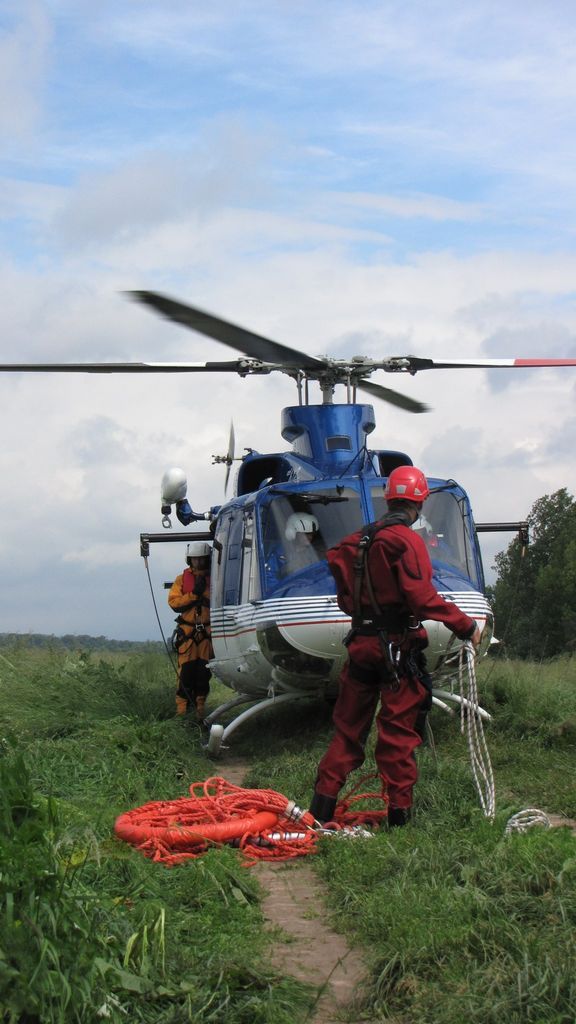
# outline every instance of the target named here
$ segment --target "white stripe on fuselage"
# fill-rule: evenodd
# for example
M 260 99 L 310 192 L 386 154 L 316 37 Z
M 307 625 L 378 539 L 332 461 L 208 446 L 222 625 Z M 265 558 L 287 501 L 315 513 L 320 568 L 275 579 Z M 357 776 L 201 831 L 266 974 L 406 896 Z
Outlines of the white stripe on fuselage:
M 292 626 L 331 623 L 347 624 L 351 620 L 338 606 L 333 595 L 311 597 L 266 599 L 250 603 L 215 608 L 211 608 L 211 622 L 213 639 L 236 636 L 246 632 L 254 631 L 265 623 L 274 623 L 280 626 Z M 450 603 L 455 603 L 464 613 L 477 620 L 483 620 L 492 611 L 484 595 L 474 591 L 440 592 L 441 596 Z

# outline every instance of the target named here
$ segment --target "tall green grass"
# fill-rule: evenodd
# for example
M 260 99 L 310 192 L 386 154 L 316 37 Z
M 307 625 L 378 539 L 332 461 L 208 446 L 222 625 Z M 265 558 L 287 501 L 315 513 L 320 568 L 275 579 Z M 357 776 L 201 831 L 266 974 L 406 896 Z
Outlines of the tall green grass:
M 185 795 L 190 784 L 217 771 L 204 755 L 196 726 L 173 718 L 173 675 L 162 657 L 103 658 L 32 652 L 6 652 L 0 667 L 1 746 L 0 769 L 0 1019 L 3 1024 L 55 1024 L 139 1021 L 154 1024 L 213 1021 L 237 1024 L 278 1021 L 287 1024 L 302 1019 L 309 1000 L 306 987 L 277 976 L 267 958 L 267 939 L 262 927 L 257 884 L 233 850 L 210 851 L 203 859 L 172 870 L 156 865 L 112 836 L 115 815 L 142 802 Z
M 4 649 L 0 665 L 0 1019 L 3 1024 L 96 1024 L 101 1020 L 172 1024 L 183 1022 L 304 1022 L 311 1004 L 306 988 L 276 974 L 269 960 L 256 880 L 231 849 L 212 851 L 199 860 L 169 871 L 156 865 L 112 837 L 114 816 L 142 802 L 184 795 L 191 782 L 226 772 L 226 752 L 219 763 L 206 759 L 197 727 L 173 717 L 173 670 L 161 656 L 98 657 L 79 654 Z M 368 979 L 350 1019 L 406 1024 L 575 1024 L 576 1008 L 574 936 L 576 924 L 576 839 L 567 828 L 504 836 L 507 817 L 528 805 L 576 818 L 576 763 L 572 730 L 576 715 L 576 659 L 565 659 L 540 666 L 494 660 L 483 665 L 479 681 L 482 702 L 494 716 L 486 731 L 496 778 L 497 816 L 493 825 L 483 818 L 471 778 L 468 754 L 457 720 L 435 710 L 432 719 L 436 750 L 420 749 L 415 825 L 366 840 L 325 839 L 313 864 L 326 883 L 332 921 L 367 955 Z M 233 735 L 233 752 L 249 762 L 248 784 L 277 789 L 306 807 L 317 765 L 331 734 L 328 709 L 319 702 L 273 710 Z M 370 744 L 365 770 L 374 768 Z
M 352 1016 L 399 1024 L 574 1024 L 576 1017 L 576 836 L 567 829 L 534 829 L 524 834 L 504 835 L 508 817 L 526 806 L 538 806 L 546 811 L 576 818 L 576 759 L 571 729 L 576 717 L 576 659 L 566 658 L 541 666 L 495 661 L 483 665 L 479 681 L 482 702 L 494 716 L 485 731 L 494 766 L 498 809 L 493 825 L 483 818 L 471 777 L 468 753 L 457 715 L 452 719 L 437 710 L 431 715 L 437 750 L 426 747 L 419 751 L 420 780 L 416 792 L 415 824 L 368 840 L 326 839 L 314 864 L 328 885 L 334 924 L 364 948 L 370 967 L 369 982 Z M 264 785 L 272 774 L 282 790 L 306 804 L 318 758 L 324 750 L 331 731 L 314 716 L 303 728 L 304 753 L 298 753 L 297 741 L 291 737 L 285 754 L 278 740 L 276 752 L 262 757 L 252 766 L 251 781 Z M 370 751 L 364 769 L 374 769 Z

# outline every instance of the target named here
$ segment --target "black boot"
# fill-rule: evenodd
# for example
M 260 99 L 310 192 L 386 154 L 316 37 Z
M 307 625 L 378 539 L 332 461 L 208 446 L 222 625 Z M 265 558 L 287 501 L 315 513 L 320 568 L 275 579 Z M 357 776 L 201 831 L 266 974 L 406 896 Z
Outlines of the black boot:
M 313 817 L 322 824 L 332 821 L 336 806 L 337 799 L 320 793 L 315 792 L 312 799 L 309 810 Z
M 387 819 L 389 829 L 405 826 L 411 819 L 411 808 L 401 808 L 389 807 Z

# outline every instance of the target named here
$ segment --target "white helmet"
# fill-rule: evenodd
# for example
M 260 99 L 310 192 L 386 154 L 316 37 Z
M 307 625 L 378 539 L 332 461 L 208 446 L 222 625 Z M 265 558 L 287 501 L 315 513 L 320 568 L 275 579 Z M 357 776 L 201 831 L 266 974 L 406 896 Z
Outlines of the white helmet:
M 319 523 L 315 516 L 308 513 L 293 513 L 287 518 L 285 529 L 285 536 L 288 541 L 294 541 L 298 533 L 311 533 L 316 532 L 319 528 Z
M 416 532 L 424 532 L 428 534 L 435 533 L 431 523 L 429 521 L 423 514 L 420 514 L 414 523 L 412 529 Z
M 210 558 L 211 554 L 211 548 L 210 544 L 204 541 L 195 541 L 197 542 L 192 542 L 187 545 L 186 554 L 186 559 L 195 558 Z

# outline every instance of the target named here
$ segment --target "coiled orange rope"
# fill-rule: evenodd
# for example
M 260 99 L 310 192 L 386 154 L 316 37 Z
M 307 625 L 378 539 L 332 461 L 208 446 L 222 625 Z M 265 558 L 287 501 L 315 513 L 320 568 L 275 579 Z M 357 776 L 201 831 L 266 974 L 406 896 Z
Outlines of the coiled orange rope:
M 387 819 L 388 809 L 387 797 L 381 792 L 357 792 L 368 780 L 380 778 L 376 772 L 368 775 L 364 775 L 348 793 L 338 801 L 335 813 L 334 823 L 341 827 L 364 825 L 373 828 L 378 828 Z M 355 804 L 368 799 L 374 800 L 379 807 L 375 809 L 351 809 Z
M 211 846 L 231 844 L 241 849 L 247 864 L 260 860 L 282 861 L 316 852 L 321 833 L 315 830 L 315 820 L 308 811 L 302 811 L 284 796 L 272 790 L 242 788 L 216 776 L 190 786 L 190 796 L 168 801 L 152 802 L 119 815 L 115 823 L 115 834 L 155 861 L 170 866 L 201 856 Z M 378 824 L 387 811 L 349 811 L 349 804 L 362 798 L 353 792 L 337 806 L 335 830 L 353 824 Z M 363 794 L 377 797 L 381 794 Z
M 201 855 L 211 846 L 229 843 L 239 847 L 251 860 L 260 859 L 284 860 L 312 852 L 317 840 L 312 816 L 307 812 L 301 812 L 283 795 L 271 790 L 252 790 L 239 787 L 220 777 L 212 777 L 203 782 L 190 785 L 190 796 L 173 800 L 149 803 L 120 815 L 115 822 L 115 832 L 118 837 L 130 843 L 151 859 L 167 865 L 174 865 Z

